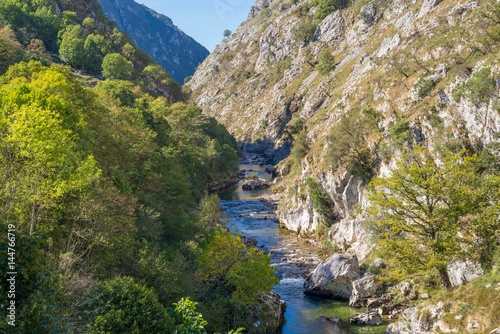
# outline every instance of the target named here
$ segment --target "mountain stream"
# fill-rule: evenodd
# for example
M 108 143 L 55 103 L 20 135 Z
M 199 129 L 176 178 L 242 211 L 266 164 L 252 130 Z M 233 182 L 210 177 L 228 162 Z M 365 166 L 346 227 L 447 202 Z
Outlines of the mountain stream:
M 231 231 L 257 240 L 257 248 L 272 254 L 272 265 L 276 267 L 276 274 L 281 282 L 272 290 L 280 295 L 287 305 L 285 316 L 286 322 L 282 329 L 282 334 L 305 334 L 314 333 L 337 334 L 366 333 L 385 333 L 386 326 L 371 327 L 367 326 L 349 326 L 349 317 L 360 311 L 349 307 L 347 302 L 304 296 L 303 291 L 303 283 L 306 275 L 312 270 L 324 259 L 318 249 L 297 238 L 294 234 L 280 228 L 277 218 L 273 211 L 273 204 L 265 197 L 272 194 L 269 189 L 250 191 L 242 190 L 243 180 L 232 187 L 219 193 L 222 208 L 229 221 L 228 227 Z M 262 157 L 254 155 L 244 155 L 240 161 L 240 171 L 244 172 L 247 179 L 253 172 L 268 182 L 272 181 L 272 175 L 266 172 L 265 161 Z M 335 317 L 342 318 L 342 323 L 338 325 L 326 319 Z

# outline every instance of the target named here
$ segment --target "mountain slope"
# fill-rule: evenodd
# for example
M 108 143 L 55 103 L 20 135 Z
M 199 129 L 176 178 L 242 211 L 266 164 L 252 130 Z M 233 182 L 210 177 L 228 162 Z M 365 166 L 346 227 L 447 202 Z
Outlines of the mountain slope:
M 209 53 L 207 49 L 198 43 L 192 38 L 187 35 L 174 25 L 171 19 L 131 0 L 98 0 L 103 8 L 106 15 L 113 21 L 117 23 L 119 31 L 126 31 L 131 38 L 135 41 L 138 46 L 152 56 L 156 61 L 161 63 L 166 71 L 171 74 L 174 79 L 182 83 L 186 77 L 190 76 L 194 73 L 196 66 L 204 60 Z
M 330 241 L 343 250 L 350 250 L 365 260 L 373 246 L 369 232 L 361 225 L 362 215 L 353 215 L 357 204 L 366 207 L 365 186 L 371 177 L 388 173 L 399 153 L 420 143 L 430 148 L 459 147 L 479 149 L 495 141 L 495 133 L 500 130 L 500 119 L 497 107 L 498 50 L 500 39 L 493 34 L 499 30 L 494 18 L 484 16 L 488 1 L 442 0 L 362 0 L 349 7 L 327 13 L 316 4 L 329 1 L 257 0 L 248 18 L 233 36 L 223 41 L 198 69 L 189 84 L 193 98 L 209 114 L 225 124 L 246 149 L 260 150 L 278 162 L 288 154 L 291 146 L 303 148 L 292 151 L 293 156 L 281 162 L 277 169 L 283 171 L 275 190 L 283 195 L 279 211 L 280 222 L 290 229 L 304 234 L 315 233 L 324 238 L 327 233 Z M 313 188 L 329 201 L 330 219 L 325 220 L 311 194 Z

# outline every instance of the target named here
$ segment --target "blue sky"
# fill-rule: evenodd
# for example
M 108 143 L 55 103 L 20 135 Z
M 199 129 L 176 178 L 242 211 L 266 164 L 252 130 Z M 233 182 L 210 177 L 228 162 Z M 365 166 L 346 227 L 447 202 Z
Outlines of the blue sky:
M 176 26 L 211 51 L 223 40 L 223 33 L 226 28 L 235 33 L 238 26 L 247 18 L 249 11 L 255 0 L 134 0 L 137 2 L 143 4 L 152 9 L 171 18 Z

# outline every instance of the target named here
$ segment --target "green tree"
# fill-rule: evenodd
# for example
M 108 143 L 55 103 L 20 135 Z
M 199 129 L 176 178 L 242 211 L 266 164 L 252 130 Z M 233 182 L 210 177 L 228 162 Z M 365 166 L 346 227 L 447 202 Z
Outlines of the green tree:
M 59 50 L 60 58 L 66 63 L 75 67 L 79 67 L 83 66 L 85 61 L 84 44 L 85 35 L 81 26 L 77 25 L 75 26 L 68 26 L 65 33 L 63 35 L 61 44 Z
M 316 30 L 316 25 L 308 19 L 303 19 L 299 24 L 299 25 L 292 30 L 293 37 L 296 42 L 301 44 L 304 45 L 308 44 L 313 38 Z
M 369 187 L 368 199 L 372 205 L 368 209 L 369 214 L 381 228 L 380 242 L 380 251 L 397 261 L 399 274 L 424 273 L 434 270 L 439 273 L 444 288 L 449 289 L 451 285 L 446 266 L 450 260 L 465 258 L 467 250 L 475 247 L 474 227 L 473 220 L 480 212 L 484 204 L 482 200 L 483 185 L 479 182 L 477 174 L 477 157 L 444 152 L 440 162 L 434 159 L 428 151 L 418 146 L 410 156 L 404 153 L 390 176 L 373 179 Z
M 47 237 L 39 234 L 29 235 L 17 231 L 8 236 L 8 229 L 16 230 L 17 224 L 7 224 L 0 219 L 0 232 L 4 237 L 0 238 L 0 269 L 5 273 L 13 271 L 9 269 L 8 252 L 13 247 L 9 243 L 9 239 L 15 236 L 16 252 L 15 264 L 19 273 L 16 277 L 15 297 L 16 305 L 16 327 L 7 325 L 7 317 L 8 312 L 5 307 L 1 309 L 0 314 L 3 318 L 0 322 L 0 331 L 4 333 L 37 334 L 67 333 L 68 326 L 67 317 L 69 310 L 65 301 L 67 297 L 61 272 L 52 264 L 44 250 L 47 245 Z M 10 302 L 6 295 L 10 289 L 10 284 L 5 275 L 3 280 L 0 284 L 0 304 L 7 306 Z
M 98 72 L 100 71 L 106 49 L 106 42 L 104 36 L 91 34 L 85 39 L 84 48 L 85 60 L 84 65 L 85 69 L 91 72 Z
M 370 151 L 365 138 L 367 131 L 364 123 L 361 119 L 357 119 L 352 115 L 346 115 L 332 128 L 328 137 L 328 148 L 326 152 L 325 160 L 329 167 L 333 170 L 343 167 L 347 168 L 351 173 L 359 176 L 367 180 L 372 176 L 372 159 L 370 155 Z
M 259 292 L 269 292 L 273 285 L 279 282 L 278 278 L 275 276 L 273 267 L 270 266 L 270 259 L 265 254 L 253 247 L 246 246 L 239 237 L 229 233 L 219 231 L 207 245 L 199 258 L 199 270 L 197 275 L 200 280 L 207 283 L 214 288 L 225 287 L 234 301 L 250 305 L 257 300 Z
M 316 11 L 314 17 L 315 22 L 318 24 L 331 13 L 337 10 L 345 8 L 351 4 L 353 0 L 316 0 L 316 7 L 317 5 Z
M 320 74 L 325 75 L 329 73 L 333 67 L 334 66 L 335 60 L 334 56 L 331 54 L 329 50 L 325 49 L 324 49 L 319 53 L 318 63 L 316 67 L 316 68 Z
M 207 333 L 204 327 L 208 324 L 202 317 L 200 313 L 196 312 L 196 307 L 197 303 L 190 301 L 188 297 L 187 299 L 182 298 L 178 303 L 174 303 L 175 308 L 169 310 L 169 314 L 173 320 L 173 325 L 174 329 L 170 333 L 177 334 L 189 333 L 192 334 L 205 334 Z
M 473 79 L 466 84 L 466 88 L 468 89 L 468 96 L 473 102 L 478 103 L 488 103 L 491 98 L 498 97 L 496 84 L 491 75 L 491 68 L 487 67 L 482 69 L 475 73 Z
M 133 78 L 135 70 L 133 64 L 120 54 L 116 53 L 112 53 L 105 56 L 103 60 L 102 67 L 102 72 L 105 78 L 113 80 L 129 80 Z
M 224 30 L 223 34 L 224 38 L 227 38 L 231 36 L 232 34 L 231 30 L 227 29 L 225 30 Z
M 43 68 L 39 62 L 22 63 L 12 68 L 3 78 L 7 80 L 10 75 L 20 75 L 24 72 L 32 76 L 30 82 L 14 79 L 0 89 L 0 99 L 2 103 L 0 129 L 0 199 L 5 208 L 0 212 L 5 220 L 15 218 L 19 220 L 19 229 L 23 231 L 29 230 L 32 235 L 38 223 L 40 215 L 56 205 L 58 200 L 70 192 L 82 190 L 101 175 L 93 155 L 87 150 L 82 150 L 81 146 L 86 141 L 86 124 L 77 102 L 84 92 L 75 82 L 64 69 L 54 67 L 50 69 Z
M 82 27 L 88 30 L 89 31 L 93 31 L 91 30 L 95 29 L 96 23 L 95 25 L 95 20 L 89 17 L 88 17 L 84 19 L 82 23 Z
M 94 318 L 89 327 L 90 332 L 95 334 L 114 333 L 169 333 L 168 327 L 171 322 L 166 310 L 160 302 L 154 290 L 150 289 L 128 277 L 118 277 L 103 284 L 96 285 L 88 297 L 88 308 L 94 311 Z
M 203 198 L 200 204 L 200 215 L 199 219 L 202 226 L 213 228 L 224 225 L 226 222 L 225 216 L 222 212 L 220 205 L 220 198 L 216 195 L 211 195 Z

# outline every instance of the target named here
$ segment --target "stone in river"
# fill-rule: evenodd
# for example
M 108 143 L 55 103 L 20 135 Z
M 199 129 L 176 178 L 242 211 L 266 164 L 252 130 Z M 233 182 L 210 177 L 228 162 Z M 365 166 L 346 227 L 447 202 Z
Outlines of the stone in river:
M 322 263 L 312 272 L 308 275 L 304 283 L 304 294 L 309 295 L 330 298 L 349 300 L 353 290 L 353 281 L 360 277 L 360 271 L 357 258 L 355 255 L 335 254 L 334 255 Z

